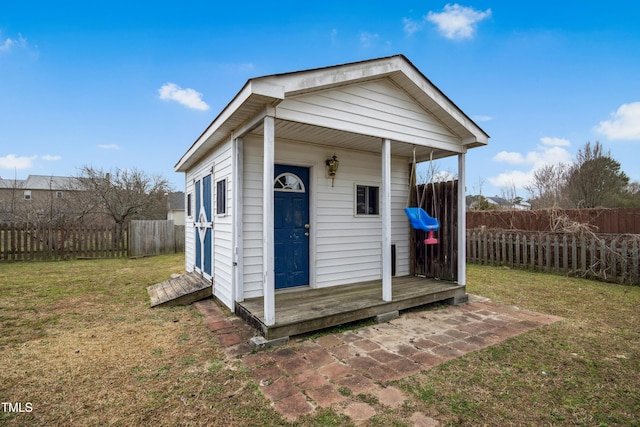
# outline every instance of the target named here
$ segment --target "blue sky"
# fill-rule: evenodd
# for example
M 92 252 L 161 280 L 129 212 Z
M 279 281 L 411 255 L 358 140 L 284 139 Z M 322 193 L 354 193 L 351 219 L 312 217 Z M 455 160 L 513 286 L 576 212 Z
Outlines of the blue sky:
M 151 174 L 162 174 L 178 189 L 183 189 L 183 176 L 172 171 L 177 160 L 250 77 L 332 65 L 403 53 L 436 85 L 491 136 L 488 147 L 471 150 L 467 157 L 467 189 L 470 194 L 500 195 L 504 188 L 515 185 L 520 196 L 534 169 L 551 162 L 569 161 L 586 141 L 601 141 L 631 179 L 640 182 L 640 23 L 639 1 L 466 1 L 458 3 L 435 1 L 326 1 L 309 3 L 297 1 L 261 2 L 166 1 L 52 2 L 26 0 L 0 3 L 0 177 L 24 179 L 28 174 L 76 175 L 83 164 L 106 169 L 135 167 Z M 455 164 L 442 163 L 440 170 L 455 170 Z

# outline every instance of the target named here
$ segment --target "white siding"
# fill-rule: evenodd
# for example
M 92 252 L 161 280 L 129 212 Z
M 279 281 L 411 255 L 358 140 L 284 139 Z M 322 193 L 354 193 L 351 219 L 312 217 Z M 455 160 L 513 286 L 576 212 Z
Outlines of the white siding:
M 263 154 L 262 139 L 246 137 L 244 141 L 244 168 L 243 191 L 244 202 L 243 221 L 243 239 L 244 249 L 243 256 L 244 298 L 250 298 L 262 295 L 262 245 L 262 175 L 263 165 L 262 160 Z
M 193 180 L 190 174 L 186 172 L 185 177 L 185 271 L 190 272 L 194 271 L 195 261 L 195 254 L 194 245 L 195 233 L 193 225 L 194 221 L 195 209 L 194 211 L 195 198 Z M 191 215 L 187 215 L 189 207 L 187 204 L 189 194 L 191 194 Z
M 230 140 L 217 148 L 214 152 L 214 171 L 212 182 L 212 195 L 214 228 L 213 232 L 214 252 L 213 272 L 214 278 L 214 293 L 224 304 L 233 310 L 233 226 L 232 222 L 233 210 L 231 195 L 233 194 L 232 167 L 232 145 Z M 226 215 L 216 215 L 217 207 L 217 182 L 225 179 L 227 180 L 226 209 Z
M 315 287 L 325 287 L 381 278 L 381 220 L 379 216 L 355 216 L 355 184 L 381 186 L 381 159 L 379 154 L 358 152 L 278 141 L 276 136 L 276 163 L 311 166 L 310 191 L 311 219 L 311 285 Z M 244 195 L 245 209 L 243 221 L 244 231 L 244 274 L 245 298 L 259 296 L 262 292 L 262 192 L 262 140 L 258 138 L 245 138 L 245 168 Z M 392 158 L 392 241 L 396 246 L 396 276 L 409 274 L 409 225 L 403 210 L 407 202 L 409 172 L 407 159 Z M 333 186 L 326 174 L 325 160 L 335 153 L 341 163 Z
M 231 308 L 233 307 L 232 278 L 233 269 L 232 262 L 232 221 L 233 209 L 231 196 L 233 192 L 232 167 L 232 156 L 231 143 L 227 142 L 217 147 L 200 162 L 186 173 L 186 186 L 185 191 L 192 194 L 192 202 L 195 206 L 194 181 L 210 174 L 213 167 L 212 183 L 213 241 L 213 248 L 212 275 L 214 279 L 214 293 L 224 304 Z M 195 266 L 195 230 L 193 226 L 194 217 L 187 217 L 185 221 L 185 267 L 187 271 L 193 271 Z M 216 202 L 217 182 L 223 179 L 227 179 L 227 215 L 216 215 Z M 191 214 L 195 216 L 195 207 Z
M 456 151 L 460 151 L 462 146 L 459 138 L 431 114 L 419 107 L 411 97 L 392 83 L 389 79 L 382 79 L 351 86 L 347 86 L 286 99 L 277 107 L 277 118 L 329 127 L 383 138 Z

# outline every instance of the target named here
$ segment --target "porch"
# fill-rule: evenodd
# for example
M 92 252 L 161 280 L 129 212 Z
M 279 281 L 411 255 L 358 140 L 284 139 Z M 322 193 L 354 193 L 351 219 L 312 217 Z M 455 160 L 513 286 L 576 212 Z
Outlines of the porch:
M 404 276 L 392 278 L 392 299 L 388 303 L 382 300 L 382 280 L 367 281 L 348 285 L 316 289 L 307 288 L 278 292 L 275 296 L 275 324 L 267 326 L 264 321 L 264 297 L 252 298 L 236 304 L 236 314 L 242 318 L 255 328 L 267 339 L 272 339 L 301 334 L 364 319 L 391 312 L 404 310 L 443 300 L 454 305 L 466 302 L 465 286 L 450 282 L 420 277 Z

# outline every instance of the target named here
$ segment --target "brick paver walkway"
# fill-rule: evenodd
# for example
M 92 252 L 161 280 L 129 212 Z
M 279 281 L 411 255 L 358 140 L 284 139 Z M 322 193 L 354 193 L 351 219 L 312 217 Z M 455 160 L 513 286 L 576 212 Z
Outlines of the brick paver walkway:
M 256 334 L 253 329 L 211 300 L 196 302 L 197 307 L 205 316 L 205 323 L 215 335 L 229 358 L 240 358 L 265 396 L 272 401 L 274 409 L 291 421 L 302 415 L 312 413 L 316 407 L 333 407 L 339 412 L 346 414 L 355 422 L 365 421 L 377 413 L 372 406 L 352 398 L 364 392 L 373 395 L 383 407 L 396 408 L 410 398 L 388 383 L 416 373 L 472 351 L 487 347 L 540 326 L 557 322 L 561 318 L 480 300 L 462 306 L 403 313 L 401 317 L 388 322 L 341 333 L 330 333 L 315 339 L 292 340 L 285 346 L 253 354 L 247 340 Z M 417 412 L 412 419 L 415 426 L 436 426 L 439 422 Z

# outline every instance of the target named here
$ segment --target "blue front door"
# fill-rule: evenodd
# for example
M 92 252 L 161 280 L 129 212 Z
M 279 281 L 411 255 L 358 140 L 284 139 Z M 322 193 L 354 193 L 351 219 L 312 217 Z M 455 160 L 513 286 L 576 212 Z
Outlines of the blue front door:
M 274 190 L 274 232 L 275 272 L 275 289 L 309 285 L 309 237 L 310 233 L 309 212 L 309 169 L 302 167 L 275 165 Z

